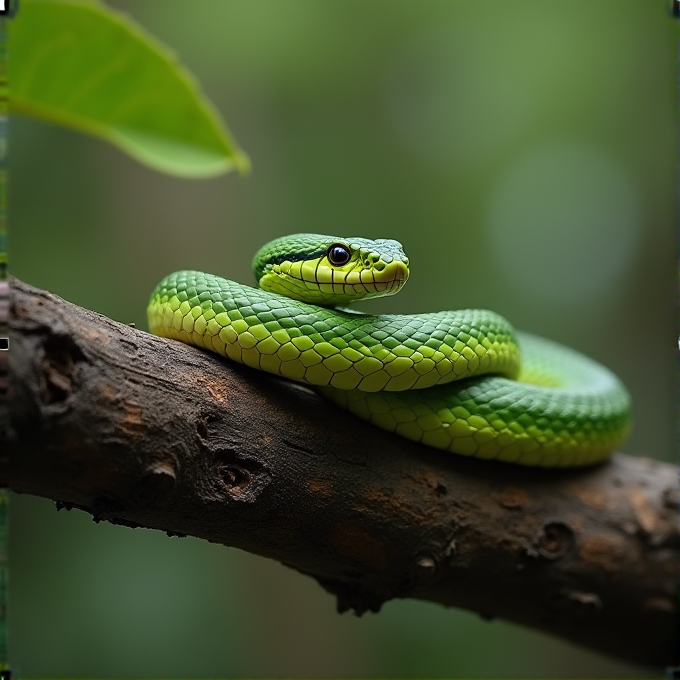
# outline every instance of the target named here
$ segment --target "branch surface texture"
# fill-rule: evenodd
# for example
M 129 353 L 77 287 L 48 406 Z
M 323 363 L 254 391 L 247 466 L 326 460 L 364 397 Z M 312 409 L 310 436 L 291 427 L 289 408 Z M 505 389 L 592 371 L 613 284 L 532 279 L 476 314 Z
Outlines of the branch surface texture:
M 305 387 L 246 368 L 181 343 L 159 338 L 79 307 L 14 279 L 12 285 L 9 448 L 11 488 L 77 507 L 115 523 L 195 536 L 272 558 L 310 576 L 337 597 L 338 610 L 376 611 L 391 598 L 415 598 L 474 611 L 486 618 L 497 617 L 549 633 L 619 659 L 659 668 L 677 663 L 678 570 L 680 563 L 680 533 L 677 522 L 678 469 L 670 464 L 618 454 L 607 464 L 582 470 L 549 471 L 465 458 L 432 450 L 377 429 L 338 409 Z

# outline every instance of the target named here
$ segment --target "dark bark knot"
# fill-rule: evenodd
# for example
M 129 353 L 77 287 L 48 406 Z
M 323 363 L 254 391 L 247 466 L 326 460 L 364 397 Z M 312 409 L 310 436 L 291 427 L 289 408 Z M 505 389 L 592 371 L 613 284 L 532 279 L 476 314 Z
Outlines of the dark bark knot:
M 570 552 L 574 544 L 574 533 L 570 526 L 563 522 L 557 521 L 554 521 L 544 524 L 538 536 L 535 544 L 538 554 L 542 557 L 551 560 L 555 560 L 560 558 Z
M 220 487 L 226 491 L 232 499 L 242 501 L 254 502 L 271 480 L 270 474 L 259 461 L 252 459 L 237 456 L 231 451 L 222 451 L 217 453 L 215 461 L 215 473 Z
M 247 468 L 237 465 L 223 465 L 219 466 L 219 474 L 224 485 L 228 490 L 230 494 L 239 496 L 244 494 L 250 486 L 252 482 L 252 474 Z
M 76 375 L 76 364 L 86 358 L 71 337 L 64 335 L 50 335 L 43 344 L 43 355 L 41 363 L 42 374 L 41 378 L 41 400 L 48 405 L 57 405 L 62 404 L 73 394 Z

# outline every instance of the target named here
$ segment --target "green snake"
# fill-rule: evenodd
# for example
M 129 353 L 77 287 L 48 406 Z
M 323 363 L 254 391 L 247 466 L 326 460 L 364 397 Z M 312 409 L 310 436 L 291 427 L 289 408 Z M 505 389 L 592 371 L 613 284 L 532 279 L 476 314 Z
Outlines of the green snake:
M 630 427 L 630 397 L 621 383 L 609 370 L 577 352 L 547 340 L 515 331 L 502 316 L 487 310 L 475 309 L 406 315 L 369 315 L 336 306 L 362 299 L 398 293 L 409 277 L 409 261 L 398 241 L 386 239 L 343 238 L 313 234 L 298 234 L 273 240 L 257 252 L 252 263 L 258 289 L 198 271 L 179 271 L 164 278 L 152 293 L 147 312 L 151 332 L 206 349 L 246 365 L 310 385 L 342 407 L 381 428 L 429 446 L 468 456 L 533 466 L 558 467 L 587 465 L 606 459 L 624 439 Z

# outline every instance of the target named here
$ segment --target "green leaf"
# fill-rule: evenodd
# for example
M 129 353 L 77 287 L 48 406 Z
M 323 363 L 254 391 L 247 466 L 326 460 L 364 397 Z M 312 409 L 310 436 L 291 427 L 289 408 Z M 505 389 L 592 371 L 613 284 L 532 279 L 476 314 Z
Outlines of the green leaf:
M 235 143 L 212 103 L 205 97 L 195 79 L 166 47 L 126 16 L 95 0 L 23 0 L 20 11 L 9 27 L 10 91 L 10 110 L 86 132 L 108 141 L 143 163 L 170 174 L 194 178 L 214 176 L 235 168 L 242 172 L 249 170 L 248 158 Z

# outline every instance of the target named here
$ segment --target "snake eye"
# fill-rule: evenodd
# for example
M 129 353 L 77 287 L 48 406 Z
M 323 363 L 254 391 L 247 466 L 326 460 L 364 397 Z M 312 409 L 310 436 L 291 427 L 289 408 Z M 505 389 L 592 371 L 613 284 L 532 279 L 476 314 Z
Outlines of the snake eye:
M 341 266 L 347 264 L 351 258 L 351 252 L 345 245 L 339 244 L 334 244 L 329 247 L 327 254 L 328 259 L 333 266 Z

